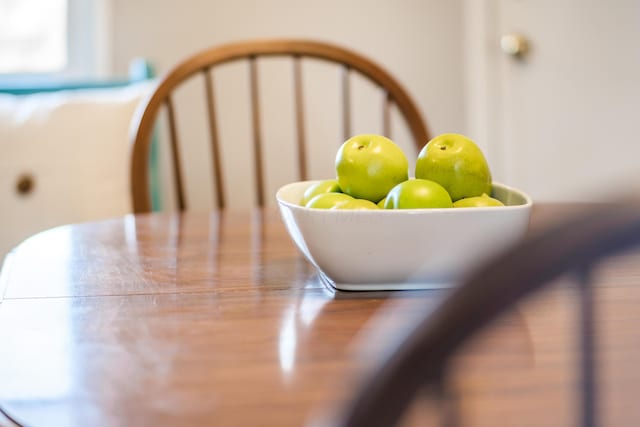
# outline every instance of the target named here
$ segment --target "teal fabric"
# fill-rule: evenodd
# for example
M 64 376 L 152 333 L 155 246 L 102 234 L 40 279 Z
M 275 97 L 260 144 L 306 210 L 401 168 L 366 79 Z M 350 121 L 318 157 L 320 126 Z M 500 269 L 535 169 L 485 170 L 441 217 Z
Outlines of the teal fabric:
M 146 80 L 154 77 L 155 75 L 153 68 L 147 60 L 140 58 L 136 58 L 131 62 L 128 72 L 128 79 L 96 80 L 66 80 L 62 81 L 36 80 L 30 78 L 27 80 L 13 79 L 10 81 L 3 81 L 0 78 L 0 93 L 4 93 L 18 95 L 24 95 L 45 92 L 52 92 L 66 90 L 99 89 L 123 87 L 130 84 Z
M 46 92 L 53 92 L 65 90 L 79 90 L 91 88 L 91 89 L 108 88 L 123 87 L 131 83 L 127 80 L 121 81 L 107 81 L 103 82 L 89 81 L 58 82 L 54 83 L 46 82 L 35 82 L 25 83 L 17 82 L 5 83 L 0 86 L 0 93 L 4 93 L 16 95 L 25 95 Z

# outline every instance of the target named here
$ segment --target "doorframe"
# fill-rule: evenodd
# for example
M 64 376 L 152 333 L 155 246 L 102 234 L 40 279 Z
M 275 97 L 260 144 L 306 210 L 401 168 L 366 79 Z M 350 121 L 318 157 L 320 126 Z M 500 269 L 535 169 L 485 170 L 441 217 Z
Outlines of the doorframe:
M 466 126 L 470 137 L 475 140 L 485 153 L 496 181 L 508 182 L 505 147 L 506 126 L 504 126 L 502 114 L 504 87 L 503 83 L 504 69 L 504 58 L 500 48 L 502 0 L 463 0 L 463 27 L 465 31 L 462 48 L 465 63 L 464 78 L 466 100 L 465 105 Z

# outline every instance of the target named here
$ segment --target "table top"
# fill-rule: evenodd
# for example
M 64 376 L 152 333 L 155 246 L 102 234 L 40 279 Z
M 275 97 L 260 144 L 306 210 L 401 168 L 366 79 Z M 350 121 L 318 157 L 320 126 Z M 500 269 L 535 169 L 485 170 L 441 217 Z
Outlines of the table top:
M 27 425 L 258 425 L 299 426 L 321 418 L 351 395 L 357 379 L 390 347 L 397 335 L 415 318 L 436 306 L 448 291 L 341 292 L 328 289 L 294 247 L 275 209 L 246 212 L 139 215 L 55 228 L 28 239 L 6 258 L 0 276 L 0 368 L 0 407 L 14 420 Z M 557 286 L 515 309 L 478 337 L 460 354 L 454 381 L 461 397 L 463 418 L 475 420 L 473 425 L 495 425 L 496 416 L 507 421 L 505 425 L 569 425 L 573 421 L 575 333 L 577 319 L 569 287 Z M 640 370 L 633 369 L 640 356 L 640 334 L 636 333 L 640 302 L 638 256 L 633 254 L 620 257 L 600 275 L 606 290 L 597 295 L 604 308 L 599 313 L 605 352 L 601 373 L 606 376 L 601 416 L 615 426 L 640 417 L 629 390 L 640 387 Z M 576 205 L 535 205 L 531 230 L 580 208 Z M 423 407 L 412 411 L 407 422 L 431 417 Z

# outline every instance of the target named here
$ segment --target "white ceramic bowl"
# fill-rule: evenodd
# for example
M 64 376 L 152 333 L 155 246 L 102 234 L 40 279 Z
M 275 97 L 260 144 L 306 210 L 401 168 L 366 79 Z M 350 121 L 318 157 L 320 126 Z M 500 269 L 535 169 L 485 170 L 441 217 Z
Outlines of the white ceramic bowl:
M 302 253 L 317 269 L 321 278 L 329 285 L 342 290 L 383 290 L 440 288 L 454 285 L 469 269 L 522 238 L 528 227 L 532 203 L 530 197 L 521 191 L 498 183 L 493 183 L 493 196 L 502 201 L 506 207 L 394 210 L 333 210 L 305 208 L 299 204 L 305 189 L 316 181 L 303 181 L 285 185 L 279 189 L 276 195 L 282 218 L 291 237 Z

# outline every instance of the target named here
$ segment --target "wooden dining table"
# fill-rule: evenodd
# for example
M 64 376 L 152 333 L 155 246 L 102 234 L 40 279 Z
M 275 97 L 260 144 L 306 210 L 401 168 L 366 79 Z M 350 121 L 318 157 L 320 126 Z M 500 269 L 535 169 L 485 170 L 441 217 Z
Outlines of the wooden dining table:
M 57 426 L 299 426 L 320 424 L 353 396 L 363 376 L 368 375 L 418 317 L 437 308 L 452 289 L 414 291 L 344 292 L 328 288 L 292 243 L 276 209 L 264 208 L 256 210 L 143 214 L 62 226 L 31 236 L 6 256 L 0 275 L 0 425 Z M 575 426 L 576 376 L 575 362 L 577 317 L 571 279 L 565 277 L 522 303 L 490 325 L 456 355 L 452 377 L 462 426 Z M 640 254 L 631 253 L 616 257 L 599 270 L 597 300 L 599 404 L 598 416 L 606 425 L 640 425 L 640 406 L 635 403 L 640 384 Z M 535 204 L 529 231 L 533 233 L 581 208 L 578 204 Z M 437 420 L 438 400 L 412 404 L 403 424 L 429 425 Z

